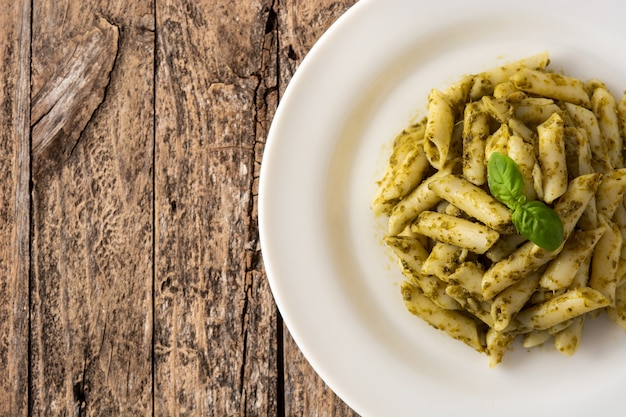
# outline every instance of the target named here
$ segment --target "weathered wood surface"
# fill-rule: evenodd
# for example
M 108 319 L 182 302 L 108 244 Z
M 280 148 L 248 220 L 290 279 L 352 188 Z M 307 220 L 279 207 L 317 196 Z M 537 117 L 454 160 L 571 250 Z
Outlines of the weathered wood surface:
M 18 1 L 3 0 L 0 4 L 0 70 L 0 171 L 2 175 L 0 186 L 0 276 L 0 415 L 25 416 L 28 409 L 28 373 L 29 358 L 28 354 L 29 332 L 29 240 L 30 218 L 29 214 L 30 148 L 29 126 L 30 94 L 30 0 Z
M 2 212 L 0 227 L 0 416 L 27 415 L 226 415 L 347 416 L 355 413 L 331 392 L 310 367 L 283 326 L 267 283 L 259 245 L 257 222 L 257 186 L 265 139 L 279 100 L 295 70 L 315 41 L 356 0 L 290 0 L 108 1 L 42 0 L 9 2 L 2 0 L 0 19 L 0 151 Z

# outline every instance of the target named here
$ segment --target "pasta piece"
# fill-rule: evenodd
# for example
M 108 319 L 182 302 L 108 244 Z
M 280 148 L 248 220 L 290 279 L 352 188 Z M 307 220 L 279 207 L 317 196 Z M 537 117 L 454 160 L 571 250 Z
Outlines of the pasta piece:
M 383 190 L 380 197 L 383 203 L 393 200 L 402 198 L 417 186 L 421 182 L 426 171 L 430 166 L 422 147 L 420 144 L 416 144 L 411 150 L 400 165 L 397 171 L 391 180 Z
M 442 280 L 447 282 L 449 281 L 449 277 L 464 261 L 467 255 L 467 250 L 451 244 L 440 242 L 436 242 L 427 258 L 424 262 L 422 268 L 422 273 L 435 276 Z
M 445 164 L 447 160 L 454 126 L 455 116 L 454 110 L 447 97 L 439 90 L 433 89 L 429 95 L 428 100 L 428 118 L 426 123 L 424 147 L 425 154 L 431 165 L 437 169 L 441 169 Z
M 591 151 L 585 129 L 577 127 L 565 127 L 564 132 L 567 164 L 568 164 L 568 177 L 572 180 L 576 177 L 593 173 L 594 169 L 592 163 Z M 585 230 L 590 230 L 598 227 L 597 214 L 596 197 L 593 196 L 582 215 L 578 223 L 579 227 Z
M 482 189 L 476 186 L 466 179 L 453 175 L 448 175 L 438 178 L 430 183 L 430 188 L 441 198 L 449 202 L 480 222 L 501 233 L 514 233 L 515 229 L 512 224 L 510 210 Z
M 623 200 L 622 204 L 618 204 L 618 205 L 613 215 L 612 220 L 616 225 L 619 229 L 622 235 L 624 241 L 626 241 L 626 207 Z M 621 253 L 620 257 L 622 260 L 626 260 L 626 245 L 623 244 Z M 619 276 L 622 277 L 621 273 Z
M 547 121 L 537 126 L 538 136 L 538 157 L 542 172 L 544 201 L 549 204 L 565 193 L 568 184 L 567 167 L 565 153 L 565 148 L 563 134 L 564 126 L 562 118 L 557 113 L 553 113 Z
M 465 108 L 463 126 L 463 174 L 465 178 L 475 185 L 481 185 L 485 184 L 487 177 L 485 158 L 485 151 L 486 141 L 490 131 L 488 114 L 484 112 L 479 102 L 468 104 Z
M 490 96 L 483 96 L 481 100 L 484 108 L 489 115 L 500 123 L 505 125 L 512 118 L 514 114 L 514 110 L 512 106 L 508 100 L 504 98 L 497 98 Z
M 481 73 L 475 77 L 474 84 L 470 92 L 470 100 L 477 100 L 486 95 L 492 95 L 496 86 L 501 83 L 509 81 L 510 77 L 523 68 L 542 69 L 546 67 L 549 63 L 549 54 L 546 52 L 535 55 L 502 65 Z
M 403 237 L 387 236 L 383 239 L 389 247 L 393 249 L 400 262 L 406 264 L 415 274 L 422 273 L 423 265 L 429 255 L 422 243 L 418 240 L 413 238 Z
M 538 98 L 530 97 L 514 103 L 514 117 L 524 123 L 532 124 L 536 125 L 545 122 L 551 115 L 560 111 L 560 109 L 557 104 L 555 104 L 553 100 L 546 98 Z
M 436 305 L 427 297 L 423 293 L 420 289 L 404 281 L 401 286 L 401 291 L 406 308 L 413 314 L 421 318 L 434 327 L 447 333 L 452 337 L 465 343 L 479 352 L 484 352 L 484 347 L 482 343 L 483 335 L 483 330 L 479 326 L 477 321 L 462 313 L 452 310 L 446 310 L 441 308 Z
M 619 119 L 617 113 L 617 104 L 613 95 L 603 86 L 599 86 L 593 90 L 591 101 L 591 107 L 598 121 L 599 127 L 603 137 L 606 142 L 609 155 L 611 159 L 611 163 L 613 167 L 623 167 L 623 158 L 622 154 L 623 146 L 623 140 L 620 132 Z
M 540 71 L 528 68 L 522 68 L 511 77 L 511 80 L 518 89 L 533 94 L 558 100 L 590 107 L 590 99 L 583 82 L 575 78 L 563 76 L 559 74 Z
M 620 326 L 626 332 L 626 285 L 621 285 L 616 288 L 615 299 L 614 306 L 607 307 L 607 313 L 610 319 Z
M 597 191 L 596 197 L 597 213 L 600 214 L 609 219 L 613 217 L 618 205 L 623 205 L 624 200 L 624 196 L 626 193 L 626 169 L 619 169 L 606 173 L 603 177 Z
M 576 273 L 569 287 L 570 289 L 577 288 L 586 287 L 588 283 L 589 279 L 591 262 L 591 257 L 587 257 L 583 262 L 581 266 Z
M 474 262 L 463 262 L 448 278 L 448 282 L 455 283 L 459 285 L 475 298 L 482 300 L 482 295 L 481 284 L 484 271 L 480 265 Z
M 568 176 L 570 180 L 580 175 L 588 174 L 593 172 L 593 168 L 591 164 L 591 154 L 585 130 L 581 128 L 571 127 L 564 127 L 564 141 Z
M 559 352 L 566 356 L 572 356 L 578 349 L 582 335 L 585 316 L 579 316 L 572 320 L 569 326 L 554 335 L 554 346 Z
M 529 143 L 525 142 L 521 137 L 514 135 L 509 137 L 508 148 L 508 156 L 515 161 L 518 165 L 524 181 L 524 192 L 527 200 L 535 200 L 537 196 L 534 185 L 533 170 L 537 163 L 533 146 Z
M 459 81 L 447 88 L 443 93 L 447 98 L 456 116 L 457 115 L 462 114 L 469 97 L 468 96 L 474 82 L 474 75 L 466 75 Z
M 539 346 L 543 344 L 549 340 L 552 336 L 551 332 L 547 330 L 534 330 L 524 334 L 522 345 L 523 347 L 528 349 Z
M 526 94 L 520 90 L 516 88 L 512 81 L 508 81 L 502 82 L 496 85 L 493 92 L 493 98 L 502 98 L 506 99 L 510 102 L 518 101 L 526 97 Z
M 401 269 L 403 274 L 411 283 L 419 288 L 423 293 L 427 297 L 436 305 L 440 308 L 447 310 L 460 310 L 461 308 L 460 304 L 446 293 L 446 283 L 440 280 L 436 277 L 417 273 L 408 268 L 406 264 L 402 264 Z
M 538 142 L 536 133 L 527 126 L 521 121 L 515 118 L 510 118 L 508 122 L 508 126 L 510 129 L 512 134 L 521 138 L 527 143 L 531 144 L 534 147 L 536 147 Z
M 426 179 L 414 190 L 397 204 L 391 211 L 388 221 L 388 234 L 394 236 L 402 232 L 409 224 L 415 220 L 420 213 L 433 207 L 441 201 L 441 198 L 430 189 L 429 184 L 433 181 L 441 177 L 448 175 L 452 170 L 452 165 L 439 171 Z
M 563 103 L 566 109 L 576 126 L 585 129 L 592 154 L 592 162 L 595 171 L 602 173 L 608 172 L 612 170 L 611 160 L 606 142 L 603 139 L 596 115 L 590 110 L 584 107 L 575 105 L 571 103 Z
M 527 238 L 520 234 L 513 234 L 509 235 L 502 235 L 500 238 L 485 254 L 488 259 L 495 263 L 505 258 L 515 251 L 521 244 L 527 242 Z
M 504 331 L 510 324 L 517 313 L 521 310 L 531 297 L 537 287 L 540 277 L 539 272 L 533 272 L 528 275 L 509 287 L 494 298 L 491 307 L 490 313 L 493 319 L 493 328 L 499 331 Z
M 568 188 L 564 195 L 559 199 L 554 208 L 557 213 L 563 222 L 565 239 L 568 238 L 586 208 L 596 193 L 602 177 L 601 174 L 595 173 L 594 174 L 582 175 L 576 178 L 568 184 Z
M 622 137 L 626 139 L 626 91 L 624 91 L 621 100 L 617 102 L 617 111 L 620 128 Z
M 493 152 L 497 152 L 501 153 L 505 155 L 508 153 L 507 149 L 507 145 L 509 141 L 510 136 L 510 132 L 508 126 L 503 124 L 492 134 L 487 138 L 485 145 L 485 156 L 484 161 L 487 166 L 490 157 Z
M 541 277 L 540 283 L 541 287 L 550 290 L 557 290 L 564 289 L 570 286 L 577 272 L 587 258 L 591 257 L 596 245 L 606 230 L 603 226 L 589 231 L 575 231 L 571 238 L 567 240 L 563 249 L 557 257 L 550 263 Z
M 556 256 L 557 252 L 550 252 L 541 248 L 529 241 L 517 249 L 508 257 L 501 261 L 494 264 L 485 272 L 482 282 L 482 291 L 484 299 L 489 300 L 507 288 L 511 286 L 538 269 Z
M 446 294 L 458 302 L 462 309 L 470 313 L 491 328 L 493 327 L 493 319 L 490 313 L 491 303 L 480 300 L 476 298 L 461 286 L 459 285 L 448 285 L 446 288 Z
M 501 363 L 504 355 L 508 350 L 515 339 L 515 334 L 500 332 L 492 328 L 488 330 L 486 335 L 487 353 L 489 360 L 489 366 L 492 368 Z
M 516 321 L 523 327 L 536 330 L 541 330 L 548 329 L 558 324 L 594 310 L 606 307 L 611 302 L 599 292 L 591 288 L 584 287 L 570 290 L 543 303 L 523 310 L 516 317 Z
M 610 306 L 614 305 L 617 282 L 617 271 L 619 264 L 623 239 L 620 231 L 614 223 L 600 215 L 600 222 L 605 226 L 606 230 L 597 244 L 592 257 L 591 266 L 591 271 L 588 285 L 603 294 L 608 299 Z
M 417 233 L 427 236 L 434 240 L 455 245 L 467 249 L 472 252 L 479 254 L 483 253 L 497 241 L 499 233 L 485 226 L 468 220 L 455 217 L 430 211 L 423 211 L 418 217 L 416 221 L 412 226 L 412 230 Z
M 405 129 L 394 139 L 392 151 L 388 161 L 387 167 L 382 179 L 378 183 L 377 193 L 374 199 L 372 207 L 376 214 L 380 214 L 388 211 L 393 205 L 390 199 L 383 197 L 384 193 L 388 195 L 391 193 L 388 189 L 393 186 L 393 179 L 397 175 L 400 165 L 405 161 L 409 159 L 409 154 L 415 151 L 416 146 L 422 149 L 420 143 L 423 139 L 425 130 L 425 120 L 412 125 Z

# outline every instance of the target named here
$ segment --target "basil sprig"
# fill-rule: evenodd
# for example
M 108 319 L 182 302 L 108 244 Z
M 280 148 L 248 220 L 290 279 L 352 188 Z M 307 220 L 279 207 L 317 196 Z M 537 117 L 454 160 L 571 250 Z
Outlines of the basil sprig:
M 498 152 L 493 152 L 489 159 L 488 166 L 488 184 L 492 195 L 512 210 L 512 221 L 518 232 L 541 248 L 551 251 L 556 250 L 562 243 L 564 239 L 563 224 L 557 213 L 542 201 L 527 201 L 524 192 L 524 184 L 523 177 L 516 162 L 510 158 Z

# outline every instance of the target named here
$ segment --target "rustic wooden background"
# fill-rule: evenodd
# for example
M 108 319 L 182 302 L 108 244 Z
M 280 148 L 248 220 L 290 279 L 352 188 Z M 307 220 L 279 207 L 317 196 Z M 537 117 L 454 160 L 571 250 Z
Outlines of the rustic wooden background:
M 322 33 L 357 0 L 135 0 L 0 0 L 0 198 L 0 416 L 241 415 L 300 416 L 349 416 L 355 414 L 330 391 L 308 365 L 281 322 L 264 273 L 257 228 L 257 184 L 266 135 L 280 97 L 299 63 Z

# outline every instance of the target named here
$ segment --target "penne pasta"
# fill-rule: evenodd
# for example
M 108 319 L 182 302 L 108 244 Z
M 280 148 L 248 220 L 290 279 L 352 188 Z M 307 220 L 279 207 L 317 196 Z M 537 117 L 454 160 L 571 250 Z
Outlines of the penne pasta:
M 408 268 L 417 274 L 422 273 L 423 265 L 429 255 L 429 254 L 421 242 L 417 239 L 406 237 L 386 236 L 384 239 L 385 243 L 394 251 L 400 262 L 406 264 Z
M 426 297 L 428 297 L 437 307 L 447 310 L 460 310 L 461 308 L 458 302 L 451 297 L 446 292 L 446 283 L 438 279 L 437 277 L 416 273 L 409 268 L 406 264 L 402 264 L 401 269 L 403 274 L 407 279 L 411 283 L 420 289 Z
M 410 154 L 416 152 L 419 147 L 423 153 L 421 142 L 424 138 L 425 126 L 425 121 L 422 122 L 414 124 L 405 129 L 394 139 L 392 151 L 388 161 L 387 169 L 383 177 L 378 184 L 377 193 L 374 199 L 372 207 L 375 213 L 380 214 L 389 210 L 393 205 L 392 200 L 401 194 L 390 189 L 394 188 L 393 181 L 398 174 L 400 167 L 404 162 L 411 159 Z M 405 164 L 405 169 L 410 169 L 409 164 Z M 396 197 L 391 195 L 396 192 Z
M 511 135 L 508 126 L 503 124 L 492 134 L 488 137 L 485 143 L 485 156 L 484 161 L 486 165 L 490 157 L 493 152 L 498 152 L 506 155 L 508 151 L 507 150 L 507 145 L 509 141 Z
M 524 68 L 541 69 L 545 68 L 549 63 L 549 54 L 545 52 L 503 65 L 499 66 L 487 71 L 481 73 L 476 76 L 470 94 L 470 100 L 475 100 L 479 99 L 485 95 L 491 95 L 497 85 L 508 81 L 515 73 Z
M 501 233 L 514 233 L 515 230 L 511 222 L 511 212 L 503 205 L 482 189 L 476 186 L 464 178 L 453 175 L 448 175 L 439 178 L 431 182 L 429 186 L 440 198 L 449 202 L 470 216 L 491 228 Z
M 464 109 L 469 97 L 468 97 L 474 81 L 474 75 L 466 75 L 461 80 L 447 88 L 443 93 L 446 97 L 456 115 L 463 114 Z
M 524 334 L 522 345 L 524 348 L 529 349 L 535 347 L 540 346 L 552 338 L 551 332 L 547 330 L 534 330 Z
M 467 180 L 476 185 L 481 185 L 485 183 L 487 178 L 485 159 L 485 149 L 487 138 L 489 135 L 489 121 L 488 114 L 483 109 L 479 102 L 469 104 L 465 107 L 462 136 L 463 138 L 463 175 Z
M 490 313 L 491 303 L 478 299 L 471 294 L 460 285 L 448 285 L 446 288 L 446 294 L 448 295 L 458 303 L 463 310 L 468 312 L 480 320 L 492 329 L 493 326 L 493 319 Z
M 482 330 L 477 321 L 460 312 L 444 309 L 436 305 L 427 297 L 423 293 L 419 288 L 403 281 L 401 287 L 401 291 L 406 308 L 413 314 L 421 318 L 432 326 L 447 333 L 452 337 L 465 343 L 479 352 L 484 351 Z
M 522 121 L 515 118 L 510 118 L 508 121 L 508 126 L 511 130 L 511 134 L 515 135 L 523 139 L 527 143 L 531 144 L 533 147 L 537 147 L 537 136 L 536 132 L 531 129 L 525 124 Z
M 623 205 L 624 200 L 624 196 L 626 193 L 626 169 L 616 169 L 604 175 L 599 185 L 596 196 L 597 213 L 609 219 L 612 218 L 619 205 Z
M 417 233 L 424 235 L 436 241 L 447 243 L 461 247 L 478 254 L 482 254 L 498 240 L 499 233 L 485 226 L 472 221 L 430 211 L 423 211 L 418 217 L 416 221 L 412 226 L 412 230 Z
M 483 268 L 478 264 L 474 262 L 463 262 L 448 278 L 448 282 L 455 283 L 460 286 L 475 298 L 482 300 L 482 296 L 481 283 L 484 272 Z
M 511 79 L 516 88 L 529 93 L 562 101 L 589 107 L 590 103 L 590 99 L 583 82 L 575 78 L 563 76 L 559 74 L 540 71 L 529 68 L 523 68 L 516 72 Z
M 572 320 L 571 324 L 554 335 L 554 346 L 559 352 L 566 356 L 572 356 L 577 351 L 580 344 L 585 316 L 581 315 Z
M 537 287 L 540 277 L 539 272 L 533 272 L 528 275 L 506 289 L 496 296 L 493 300 L 490 313 L 493 319 L 495 329 L 499 331 L 504 331 L 510 324 L 517 313 L 521 310 L 531 297 Z
M 426 179 L 407 196 L 394 206 L 389 216 L 388 223 L 388 233 L 393 236 L 401 233 L 409 224 L 415 220 L 420 213 L 433 207 L 441 201 L 441 198 L 430 189 L 429 184 L 439 178 L 448 175 L 453 168 L 451 166 L 439 171 Z
M 591 270 L 588 285 L 603 294 L 608 299 L 610 306 L 614 305 L 618 277 L 617 273 L 620 258 L 623 239 L 620 231 L 612 221 L 600 216 L 601 222 L 607 229 L 598 242 L 592 257 L 591 264 Z
M 591 151 L 585 130 L 581 128 L 571 127 L 564 127 L 564 141 L 568 176 L 570 180 L 582 175 L 593 173 L 593 167 L 591 163 Z
M 427 258 L 424 260 L 421 271 L 423 274 L 435 276 L 444 281 L 448 282 L 450 277 L 464 261 L 467 255 L 468 251 L 455 245 L 441 242 L 436 242 Z
M 618 324 L 626 332 L 626 285 L 623 284 L 616 288 L 615 299 L 614 305 L 607 307 L 607 314 L 611 320 Z
M 553 113 L 548 120 L 537 126 L 538 138 L 538 157 L 542 172 L 542 176 L 543 200 L 549 204 L 565 193 L 568 184 L 567 167 L 565 153 L 564 136 L 563 132 L 564 128 L 563 120 L 558 113 Z
M 513 114 L 516 119 L 524 123 L 536 125 L 545 122 L 551 115 L 560 111 L 558 106 L 552 99 L 529 97 L 515 103 L 513 107 Z
M 425 155 L 431 165 L 437 169 L 441 169 L 445 164 L 447 160 L 454 126 L 455 116 L 455 112 L 447 97 L 439 90 L 433 89 L 429 95 L 428 100 L 428 118 L 426 123 L 425 132 L 424 149 Z
M 523 310 L 516 316 L 516 320 L 522 328 L 526 328 L 536 330 L 544 330 L 594 310 L 604 308 L 610 304 L 609 300 L 600 292 L 588 287 L 584 287 L 570 290 L 543 303 Z
M 537 193 L 534 186 L 533 170 L 537 164 L 537 160 L 535 154 L 535 150 L 532 144 L 526 142 L 520 137 L 515 135 L 511 135 L 507 144 L 508 156 L 518 164 L 524 181 L 524 192 L 527 200 L 535 200 L 537 197 Z
M 591 108 L 596 117 L 601 132 L 607 146 L 608 153 L 611 159 L 611 163 L 613 167 L 623 167 L 623 157 L 622 153 L 623 147 L 623 140 L 620 131 L 619 120 L 618 116 L 617 103 L 613 95 L 603 86 L 599 86 L 593 90 L 591 98 Z
M 495 263 L 507 257 L 512 253 L 523 243 L 527 242 L 529 240 L 521 234 L 512 234 L 510 235 L 505 235 L 501 236 L 499 240 L 485 253 L 486 257 L 491 261 Z
M 564 107 L 575 124 L 575 126 L 583 128 L 586 132 L 592 154 L 592 163 L 595 171 L 602 173 L 608 172 L 612 170 L 611 159 L 608 151 L 608 147 L 602 136 L 598 121 L 594 113 L 587 108 L 570 103 L 564 103 Z
M 497 121 L 502 124 L 506 124 L 513 117 L 514 113 L 513 107 L 510 103 L 506 98 L 497 98 L 489 96 L 483 96 L 481 100 L 483 106 L 488 115 Z
M 601 174 L 595 173 L 594 174 L 582 175 L 576 178 L 569 183 L 567 190 L 563 196 L 559 199 L 554 208 L 563 222 L 565 237 L 567 238 L 571 233 L 588 205 L 595 195 L 602 178 Z
M 513 285 L 525 277 L 537 270 L 555 257 L 556 253 L 550 252 L 537 246 L 532 242 L 526 242 L 506 258 L 492 265 L 485 273 L 482 280 L 482 292 L 483 296 L 486 300 L 490 300 L 507 288 Z
M 596 245 L 605 232 L 605 228 L 602 227 L 588 231 L 576 231 L 572 236 L 565 244 L 563 249 L 556 258 L 548 266 L 541 277 L 540 282 L 541 287 L 550 290 L 558 290 L 568 288 L 572 283 L 577 272 L 583 264 L 592 254 Z
M 515 339 L 515 334 L 501 332 L 492 328 L 487 331 L 486 338 L 486 349 L 489 360 L 489 366 L 493 368 L 502 361 L 504 355 Z

